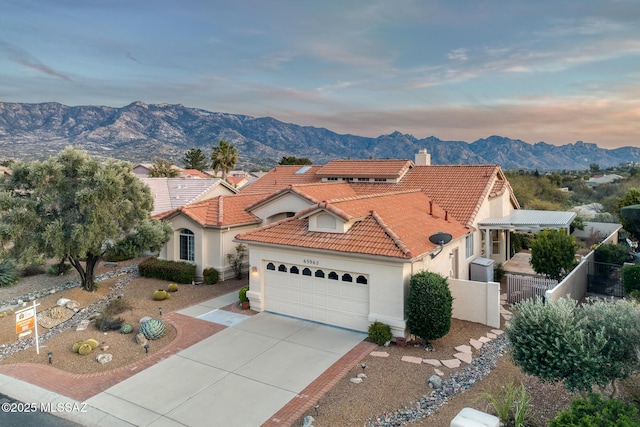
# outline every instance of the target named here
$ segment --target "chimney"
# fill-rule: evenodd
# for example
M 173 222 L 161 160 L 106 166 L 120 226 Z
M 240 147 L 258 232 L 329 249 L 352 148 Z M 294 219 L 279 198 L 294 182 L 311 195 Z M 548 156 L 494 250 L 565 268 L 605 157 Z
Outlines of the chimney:
M 415 156 L 415 162 L 414 160 L 415 165 L 420 166 L 430 166 L 430 154 L 428 153 L 426 148 L 424 148 L 419 150 L 419 151 Z
M 433 215 L 433 203 L 430 199 L 429 204 L 429 215 Z

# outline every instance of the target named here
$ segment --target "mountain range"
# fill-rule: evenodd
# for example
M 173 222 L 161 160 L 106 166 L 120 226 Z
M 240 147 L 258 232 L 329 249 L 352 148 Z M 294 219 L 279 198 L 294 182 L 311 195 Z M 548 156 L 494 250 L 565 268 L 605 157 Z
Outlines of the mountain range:
M 560 146 L 540 142 L 533 144 L 500 136 L 492 136 L 469 143 L 464 141 L 445 141 L 433 136 L 421 139 L 398 132 L 373 138 L 332 132 L 328 129 L 285 123 L 272 118 L 214 112 L 172 104 L 149 104 L 135 102 L 121 108 L 102 106 L 68 106 L 53 102 L 36 104 L 0 102 L 0 159 L 42 160 L 56 153 L 68 145 L 79 146 L 94 155 L 124 159 L 135 163 L 152 162 L 158 156 L 180 164 L 184 153 L 191 148 L 200 148 L 208 155 L 219 140 L 226 140 L 236 145 L 240 155 L 240 166 L 246 168 L 271 168 L 284 156 L 307 157 L 318 165 L 333 159 L 402 158 L 412 159 L 420 149 L 426 148 L 431 155 L 431 164 L 499 164 L 504 169 L 573 170 L 585 170 L 595 163 L 604 168 L 630 161 L 640 162 L 640 148 L 632 147 L 604 149 L 593 143 L 578 142 Z

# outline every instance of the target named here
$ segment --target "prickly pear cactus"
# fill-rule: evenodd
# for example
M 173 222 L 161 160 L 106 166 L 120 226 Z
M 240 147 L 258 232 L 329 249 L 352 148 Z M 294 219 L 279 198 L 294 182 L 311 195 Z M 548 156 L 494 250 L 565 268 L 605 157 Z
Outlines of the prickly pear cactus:
M 146 338 L 150 340 L 155 340 L 160 338 L 164 335 L 166 331 L 164 323 L 158 319 L 152 318 L 144 323 L 140 328 L 140 332 L 143 333 Z
M 120 333 L 124 334 L 128 334 L 133 332 L 133 325 L 130 323 L 125 323 L 121 326 L 120 331 Z
M 85 342 L 78 348 L 78 353 L 81 355 L 86 355 L 90 353 L 93 349 L 92 349 L 91 345 Z

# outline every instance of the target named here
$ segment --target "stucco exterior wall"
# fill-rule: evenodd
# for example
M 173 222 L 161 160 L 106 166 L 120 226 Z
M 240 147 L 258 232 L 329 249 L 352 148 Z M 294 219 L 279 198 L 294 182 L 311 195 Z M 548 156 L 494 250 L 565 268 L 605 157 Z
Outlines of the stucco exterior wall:
M 275 215 L 279 218 L 283 218 L 282 214 L 289 212 L 299 212 L 311 206 L 311 202 L 295 194 L 288 193 L 283 195 L 275 200 L 270 201 L 250 211 L 255 215 L 264 220 L 267 220 Z
M 449 279 L 448 282 L 451 293 L 453 297 L 453 310 L 452 317 L 458 319 L 482 324 L 496 328 L 500 328 L 500 285 L 496 282 L 480 282 L 465 280 Z

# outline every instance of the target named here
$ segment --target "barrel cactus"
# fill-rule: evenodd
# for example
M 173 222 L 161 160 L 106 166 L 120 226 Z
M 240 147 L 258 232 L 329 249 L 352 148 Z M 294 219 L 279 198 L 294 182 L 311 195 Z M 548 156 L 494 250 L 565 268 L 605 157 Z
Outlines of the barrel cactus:
M 144 323 L 140 328 L 140 332 L 143 333 L 146 338 L 150 340 L 155 340 L 160 338 L 165 335 L 166 329 L 164 323 L 158 319 L 152 318 Z
M 85 343 L 89 344 L 93 350 L 99 346 L 99 342 L 97 340 L 93 339 L 87 339 L 89 340 L 85 340 Z
M 124 334 L 128 334 L 133 332 L 133 325 L 130 323 L 125 323 L 121 326 L 120 331 L 120 333 Z
M 177 292 L 178 290 L 178 284 L 174 283 L 170 283 L 167 288 L 167 291 L 170 292 Z
M 90 353 L 93 350 L 90 344 L 85 342 L 78 348 L 78 353 L 81 355 L 86 355 Z
M 169 293 L 163 289 L 159 289 L 154 292 L 153 299 L 157 301 L 161 301 L 166 299 L 169 298 Z
M 79 341 L 75 343 L 74 342 L 72 349 L 72 350 L 74 353 L 78 353 L 79 348 L 83 343 L 84 345 L 84 341 Z

